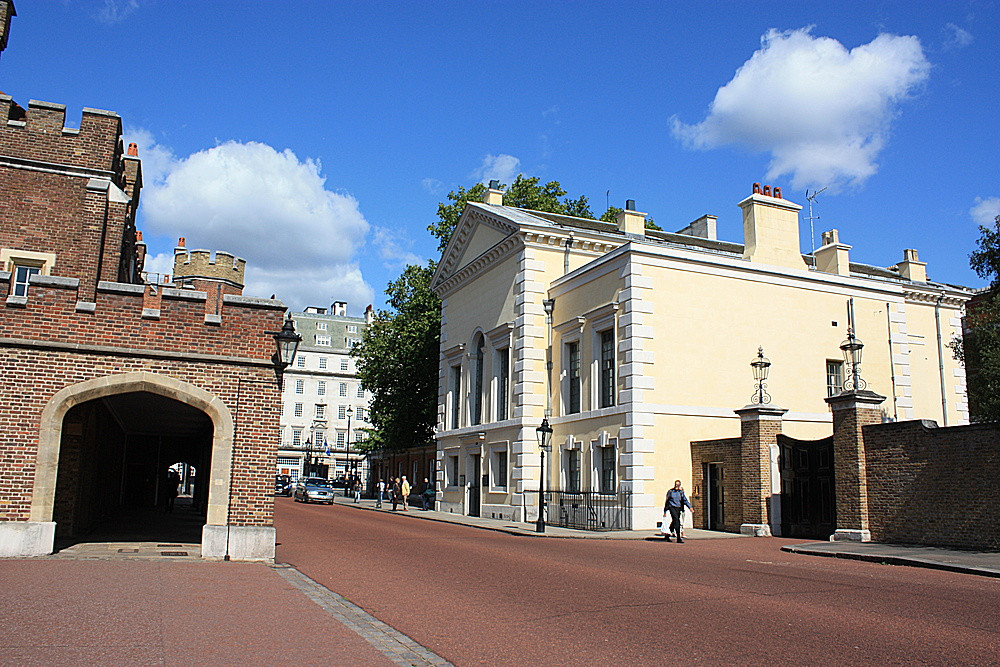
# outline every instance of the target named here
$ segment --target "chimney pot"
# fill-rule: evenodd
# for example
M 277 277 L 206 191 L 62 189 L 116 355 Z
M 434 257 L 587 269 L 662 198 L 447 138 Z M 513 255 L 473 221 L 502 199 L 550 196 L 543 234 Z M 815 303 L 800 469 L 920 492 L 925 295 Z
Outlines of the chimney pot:
M 489 181 L 489 189 L 499 189 L 500 187 L 500 181 L 495 179 Z
M 637 210 L 635 208 L 635 201 L 632 199 L 627 199 L 625 205 L 625 210 L 633 211 Z
M 132 142 L 133 143 L 129 143 L 127 154 L 130 156 L 138 156 L 138 149 L 136 143 Z
M 179 237 L 178 243 L 178 247 L 183 248 L 185 247 L 186 240 L 185 237 Z

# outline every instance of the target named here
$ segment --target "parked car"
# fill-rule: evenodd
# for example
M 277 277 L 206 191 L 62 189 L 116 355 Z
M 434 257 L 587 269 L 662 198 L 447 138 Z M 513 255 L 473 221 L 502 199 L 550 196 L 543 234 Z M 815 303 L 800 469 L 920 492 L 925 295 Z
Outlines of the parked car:
M 289 475 L 276 475 L 275 480 L 275 496 L 291 496 L 294 484 L 293 481 Z
M 315 502 L 333 504 L 334 500 L 334 491 L 328 480 L 321 478 L 309 477 L 301 480 L 296 484 L 293 493 L 293 499 L 298 502 Z
M 335 479 L 331 482 L 332 488 L 338 488 L 343 489 L 348 487 L 348 479 L 342 476 Z

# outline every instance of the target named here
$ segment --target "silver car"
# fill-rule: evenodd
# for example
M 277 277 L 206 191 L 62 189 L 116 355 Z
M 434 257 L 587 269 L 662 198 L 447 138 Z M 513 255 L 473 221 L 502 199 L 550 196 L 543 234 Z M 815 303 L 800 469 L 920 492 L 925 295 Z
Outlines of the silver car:
M 294 500 L 298 502 L 316 502 L 320 503 L 333 504 L 334 500 L 334 492 L 328 480 L 322 478 L 310 477 L 299 480 L 296 485 L 292 495 Z

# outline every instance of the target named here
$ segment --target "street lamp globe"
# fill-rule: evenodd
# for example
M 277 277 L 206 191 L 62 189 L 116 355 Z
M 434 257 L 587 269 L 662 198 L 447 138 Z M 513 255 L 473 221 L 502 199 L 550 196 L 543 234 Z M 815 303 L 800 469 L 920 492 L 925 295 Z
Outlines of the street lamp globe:
M 551 451 L 551 439 L 553 430 L 549 425 L 547 418 L 543 416 L 543 420 L 540 426 L 536 428 L 536 435 L 540 451 L 540 477 L 538 507 L 538 514 L 536 524 L 536 533 L 545 533 L 544 497 L 545 493 L 545 451 Z
M 290 315 L 284 322 L 280 331 L 272 334 L 275 341 L 277 350 L 276 355 L 276 365 L 280 366 L 282 370 L 290 365 L 293 361 L 299 345 L 302 339 L 301 335 L 295 332 L 294 323 Z

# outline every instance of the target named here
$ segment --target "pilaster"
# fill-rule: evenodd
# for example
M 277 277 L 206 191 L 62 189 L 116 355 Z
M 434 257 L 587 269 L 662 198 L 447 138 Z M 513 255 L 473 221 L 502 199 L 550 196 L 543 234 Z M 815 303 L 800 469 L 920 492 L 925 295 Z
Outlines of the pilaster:
M 772 485 L 771 478 L 771 448 L 777 445 L 777 437 L 782 428 L 782 417 L 788 410 L 771 404 L 752 404 L 735 411 L 741 418 L 741 447 L 740 451 L 742 478 L 741 491 L 744 523 L 739 527 L 742 534 L 756 536 L 771 536 L 769 510 Z
M 833 411 L 834 464 L 837 531 L 831 536 L 830 541 L 871 541 L 869 526 L 866 461 L 863 434 L 863 426 L 880 423 L 882 414 L 880 406 L 886 397 L 867 390 L 852 392 L 843 392 L 825 399 Z

